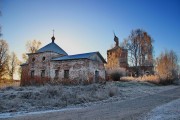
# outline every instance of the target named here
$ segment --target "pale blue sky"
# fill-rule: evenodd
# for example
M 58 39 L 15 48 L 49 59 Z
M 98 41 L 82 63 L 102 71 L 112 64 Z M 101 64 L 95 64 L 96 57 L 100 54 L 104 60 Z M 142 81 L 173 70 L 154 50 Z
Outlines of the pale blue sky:
M 1 38 L 6 40 L 8 43 L 11 51 L 15 51 L 20 59 L 22 53 L 26 52 L 25 47 L 26 41 L 35 39 L 41 41 L 43 46 L 51 42 L 52 30 L 55 29 L 55 35 L 56 39 L 55 42 L 69 54 L 73 54 L 89 52 L 98 51 L 106 58 L 106 51 L 114 44 L 113 37 L 113 30 L 119 38 L 120 42 L 125 38 L 127 38 L 133 28 L 134 29 L 141 28 L 148 32 L 154 40 L 154 49 L 156 57 L 162 51 L 166 48 L 168 49 L 172 49 L 180 55 L 180 51 L 179 47 L 180 43 L 180 0 L 0 0 L 0 10 L 2 11 L 2 15 L 0 18 L 0 24 L 2 27 L 2 31 L 3 35 Z

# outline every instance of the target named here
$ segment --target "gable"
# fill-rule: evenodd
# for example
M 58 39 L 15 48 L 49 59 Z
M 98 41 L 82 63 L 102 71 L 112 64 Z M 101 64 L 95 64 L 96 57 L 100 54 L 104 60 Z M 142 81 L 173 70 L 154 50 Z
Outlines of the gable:
M 53 43 L 50 43 L 47 45 L 41 48 L 37 51 L 37 53 L 48 52 L 52 52 L 57 53 L 63 55 L 68 55 L 63 49 L 56 44 L 57 43 L 51 42 Z
M 90 56 L 89 59 L 92 60 L 96 61 L 101 62 L 103 63 L 102 59 L 96 54 L 94 54 Z

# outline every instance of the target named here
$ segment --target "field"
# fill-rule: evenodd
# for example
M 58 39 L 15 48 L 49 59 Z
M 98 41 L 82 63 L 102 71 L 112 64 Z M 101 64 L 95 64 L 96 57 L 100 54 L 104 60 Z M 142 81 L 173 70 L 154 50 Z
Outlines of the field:
M 81 106 L 89 106 L 98 104 L 102 104 L 111 102 L 127 100 L 147 95 L 151 95 L 155 93 L 158 93 L 165 90 L 171 89 L 176 87 L 175 85 L 163 86 L 158 86 L 150 83 L 144 82 L 136 82 L 131 81 L 129 82 L 108 82 L 105 84 L 95 84 L 85 85 L 71 86 L 53 85 L 55 86 L 50 85 L 40 86 L 18 87 L 11 87 L 1 88 L 0 91 L 0 113 L 12 113 L 19 112 L 23 113 L 35 111 L 54 110 L 64 108 L 74 107 Z

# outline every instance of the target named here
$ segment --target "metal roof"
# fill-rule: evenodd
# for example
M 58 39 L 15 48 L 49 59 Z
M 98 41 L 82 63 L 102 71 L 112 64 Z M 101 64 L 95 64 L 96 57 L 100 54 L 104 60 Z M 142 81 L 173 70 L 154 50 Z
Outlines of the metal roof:
M 57 58 L 51 59 L 54 61 L 62 61 L 69 60 L 82 59 L 90 59 L 91 56 L 95 54 L 97 54 L 105 64 L 106 62 L 102 56 L 99 52 L 91 52 L 89 53 L 85 53 L 73 55 L 64 56 Z
M 56 43 L 52 42 L 47 45 L 38 50 L 36 53 L 45 52 L 49 51 L 53 52 L 64 55 L 68 55 L 63 49 L 59 47 Z

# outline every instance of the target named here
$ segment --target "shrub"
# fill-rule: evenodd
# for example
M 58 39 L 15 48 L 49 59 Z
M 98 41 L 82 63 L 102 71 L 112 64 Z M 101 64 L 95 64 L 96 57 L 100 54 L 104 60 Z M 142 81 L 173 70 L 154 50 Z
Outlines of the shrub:
M 112 97 L 116 95 L 118 90 L 117 87 L 112 87 L 114 88 L 110 88 L 109 91 L 109 97 Z
M 158 75 L 160 78 L 160 84 L 164 84 L 164 85 L 168 84 L 172 84 L 174 81 L 174 80 L 178 78 L 178 57 L 176 53 L 172 50 L 170 51 L 166 50 L 166 51 L 161 53 L 161 54 L 156 60 L 156 71 Z
M 108 77 L 109 75 L 111 80 L 112 79 L 114 81 L 119 81 L 122 76 L 125 76 L 126 72 L 125 69 L 121 68 L 115 68 L 117 69 L 107 70 Z
M 121 80 L 120 79 L 120 77 L 122 77 L 121 73 L 118 72 L 118 71 L 114 71 L 116 72 L 111 73 L 111 76 L 112 80 L 117 81 Z
M 167 85 L 172 84 L 174 83 L 175 79 L 160 79 L 159 84 L 163 85 Z
M 156 75 L 152 75 L 146 76 L 146 75 L 142 77 L 136 77 L 138 78 L 134 77 L 123 77 L 122 76 L 121 81 L 134 81 L 147 82 L 155 84 L 164 85 L 166 85 L 173 84 L 176 79 L 169 79 L 161 78 L 160 76 Z
M 93 83 L 93 80 L 91 79 L 89 80 L 85 80 L 83 81 L 83 85 L 88 85 Z
M 24 86 L 33 85 L 43 85 L 50 82 L 50 78 L 46 77 L 43 78 L 38 76 L 34 76 L 32 79 L 28 74 L 28 76 L 24 76 L 22 80 L 21 81 L 20 86 Z
M 78 85 L 79 84 L 78 81 L 69 79 L 62 79 L 60 83 L 63 85 Z

